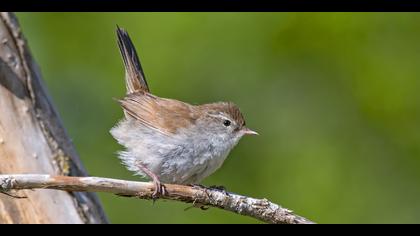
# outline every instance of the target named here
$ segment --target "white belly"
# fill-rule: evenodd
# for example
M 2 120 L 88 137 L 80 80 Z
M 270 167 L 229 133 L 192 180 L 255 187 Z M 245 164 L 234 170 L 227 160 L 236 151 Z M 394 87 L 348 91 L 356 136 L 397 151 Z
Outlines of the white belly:
M 219 138 L 214 139 L 210 139 L 204 134 L 193 139 L 187 135 L 181 135 L 170 137 L 145 129 L 140 128 L 132 129 L 121 129 L 121 127 L 128 124 L 122 121 L 119 126 L 112 128 L 111 133 L 120 143 L 126 147 L 126 151 L 119 152 L 119 157 L 128 169 L 142 176 L 147 177 L 138 167 L 138 161 L 159 177 L 160 181 L 164 183 L 189 184 L 197 184 L 220 168 L 230 151 L 236 144 L 238 140 L 228 141 L 230 142 L 223 141 Z
M 184 184 L 197 184 L 220 168 L 224 161 L 228 155 L 230 150 L 220 150 L 214 147 L 212 144 L 208 145 L 202 145 L 198 144 L 198 145 L 185 146 L 179 149 L 183 150 L 178 152 L 177 148 L 173 149 L 173 153 L 177 155 L 169 155 L 162 160 L 161 167 L 157 174 L 160 175 L 162 182 Z

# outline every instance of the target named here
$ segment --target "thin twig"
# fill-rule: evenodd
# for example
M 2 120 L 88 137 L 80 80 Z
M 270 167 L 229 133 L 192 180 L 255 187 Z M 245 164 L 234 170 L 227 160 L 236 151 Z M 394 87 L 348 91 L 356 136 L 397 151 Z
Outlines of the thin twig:
M 198 186 L 187 186 L 181 185 L 165 184 L 167 193 L 161 198 L 171 200 L 180 201 L 202 206 L 211 206 L 219 208 L 239 214 L 252 217 L 268 223 L 285 224 L 313 224 L 313 222 L 295 214 L 291 211 L 271 202 L 266 199 L 256 199 L 231 193 L 217 189 Z M 106 192 L 115 194 L 120 196 L 137 197 L 143 199 L 152 199 L 152 195 L 154 190 L 154 184 L 147 182 L 138 182 L 106 178 L 94 177 L 80 177 L 56 176 L 33 174 L 26 174 L 22 175 L 0 175 L 0 192 L 6 192 L 10 190 L 37 189 L 53 189 L 74 192 Z

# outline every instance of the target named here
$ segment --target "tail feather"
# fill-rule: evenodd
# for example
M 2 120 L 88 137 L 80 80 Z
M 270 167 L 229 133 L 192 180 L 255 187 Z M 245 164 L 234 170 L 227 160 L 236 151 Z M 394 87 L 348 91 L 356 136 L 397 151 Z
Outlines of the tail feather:
M 126 74 L 126 84 L 127 94 L 140 91 L 150 92 L 142 67 L 135 48 L 126 30 L 122 29 L 117 26 L 118 45 L 122 56 L 125 68 Z

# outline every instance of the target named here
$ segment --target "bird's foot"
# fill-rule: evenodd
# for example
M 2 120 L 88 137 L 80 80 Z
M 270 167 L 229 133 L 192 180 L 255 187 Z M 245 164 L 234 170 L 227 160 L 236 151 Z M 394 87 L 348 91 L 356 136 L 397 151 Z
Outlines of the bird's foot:
M 227 191 L 226 187 L 219 185 L 213 185 L 209 187 L 211 189 L 220 191 L 227 195 L 229 195 L 229 193 Z
M 227 191 L 226 187 L 219 185 L 212 185 L 208 188 L 219 190 L 222 191 Z
M 165 186 L 161 183 L 157 175 L 155 174 L 147 168 L 140 162 L 138 162 L 137 165 L 140 169 L 142 171 L 152 179 L 154 186 L 155 184 L 155 189 L 151 197 L 152 197 L 153 202 L 154 204 L 156 200 L 162 196 L 163 196 L 166 194 L 166 190 Z
M 166 193 L 166 189 L 165 185 L 161 183 L 157 177 L 155 178 L 153 178 L 153 184 L 155 185 L 155 189 L 152 195 L 152 197 L 153 203 L 162 196 L 164 196 Z
M 201 184 L 188 184 L 188 186 L 190 186 L 194 188 L 214 190 L 217 190 L 222 192 L 226 194 L 228 194 L 226 187 L 219 185 L 212 185 L 208 187 L 205 186 Z

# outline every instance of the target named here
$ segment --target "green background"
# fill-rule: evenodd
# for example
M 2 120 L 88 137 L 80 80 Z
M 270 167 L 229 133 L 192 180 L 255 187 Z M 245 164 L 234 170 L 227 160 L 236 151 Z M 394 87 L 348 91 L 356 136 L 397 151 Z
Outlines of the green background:
M 195 104 L 225 100 L 233 101 L 240 106 L 249 127 L 259 132 L 261 136 L 245 137 L 232 152 L 222 168 L 204 181 L 204 185 L 224 185 L 229 191 L 260 198 L 267 198 L 319 223 L 420 223 L 420 37 L 420 14 L 402 13 L 17 13 L 34 56 L 41 67 L 48 89 L 68 131 L 90 175 L 138 180 L 118 162 L 115 152 L 121 148 L 107 132 L 122 115 L 120 107 L 111 98 L 124 96 L 123 67 L 117 47 L 115 33 L 116 23 L 128 30 L 137 46 L 151 90 L 158 96 L 174 98 Z M 112 223 L 258 223 L 255 220 L 216 209 L 204 211 L 197 209 L 183 210 L 189 206 L 182 203 L 161 201 L 155 202 L 124 198 L 106 194 L 99 194 L 106 212 Z

